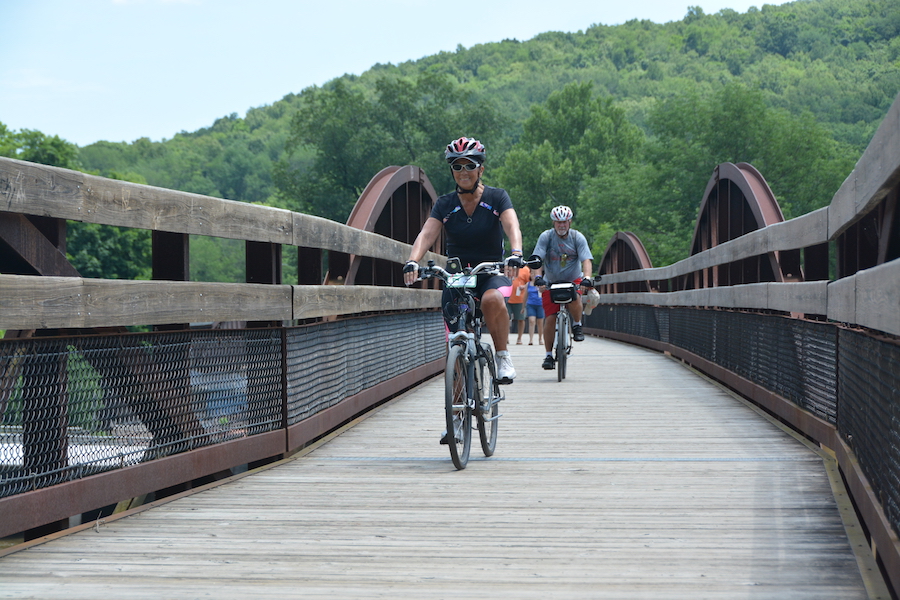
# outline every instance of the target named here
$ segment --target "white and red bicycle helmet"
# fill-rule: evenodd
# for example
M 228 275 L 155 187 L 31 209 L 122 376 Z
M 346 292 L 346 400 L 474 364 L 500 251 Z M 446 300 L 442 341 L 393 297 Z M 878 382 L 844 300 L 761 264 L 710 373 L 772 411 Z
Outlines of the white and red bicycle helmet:
M 551 219 L 554 221 L 568 221 L 572 219 L 574 215 L 572 210 L 567 206 L 561 205 L 552 209 L 550 213 Z

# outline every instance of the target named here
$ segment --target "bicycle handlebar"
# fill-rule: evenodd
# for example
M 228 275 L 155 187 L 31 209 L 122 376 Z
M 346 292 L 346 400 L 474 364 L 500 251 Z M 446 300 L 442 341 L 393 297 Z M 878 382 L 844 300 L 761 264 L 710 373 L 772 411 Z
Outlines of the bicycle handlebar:
M 506 263 L 500 260 L 499 262 L 483 262 L 470 269 L 465 270 L 467 275 L 486 274 L 500 275 Z M 451 275 L 448 271 L 434 264 L 434 261 L 428 261 L 428 266 L 418 268 L 418 279 L 420 280 L 433 277 L 437 277 L 446 282 Z M 526 266 L 530 268 L 540 268 L 542 261 L 538 258 L 533 259 L 524 260 Z

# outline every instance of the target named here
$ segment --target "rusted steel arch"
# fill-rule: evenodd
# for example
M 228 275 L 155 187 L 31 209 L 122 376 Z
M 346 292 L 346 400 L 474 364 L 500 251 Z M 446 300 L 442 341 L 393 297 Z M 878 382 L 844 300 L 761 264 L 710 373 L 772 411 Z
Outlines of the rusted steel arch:
M 437 195 L 424 170 L 416 166 L 388 166 L 374 176 L 360 196 L 347 221 L 349 226 L 375 233 L 406 243 L 412 244 L 429 215 Z M 324 281 L 328 284 L 363 285 L 375 285 L 403 287 L 402 272 L 395 263 L 380 259 L 329 252 L 329 271 Z M 442 254 L 444 243 L 442 235 L 430 250 Z
M 618 232 L 611 238 L 600 262 L 598 271 L 601 275 L 617 273 L 633 270 L 648 269 L 652 268 L 652 263 L 643 244 L 633 232 Z M 600 292 L 605 293 L 646 292 L 652 291 L 649 281 L 643 281 L 601 285 Z
M 773 193 L 761 173 L 748 163 L 722 163 L 716 167 L 704 193 L 691 245 L 691 256 L 766 226 L 784 221 L 783 214 Z M 802 281 L 799 251 L 771 253 L 704 270 L 682 278 L 676 282 L 676 289 L 691 289 L 751 283 L 782 281 Z

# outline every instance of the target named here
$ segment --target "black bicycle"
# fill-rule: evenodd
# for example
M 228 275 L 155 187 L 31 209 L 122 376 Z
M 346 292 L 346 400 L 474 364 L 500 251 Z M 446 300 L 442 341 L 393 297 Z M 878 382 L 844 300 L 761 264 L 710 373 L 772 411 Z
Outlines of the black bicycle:
M 452 301 L 445 308 L 445 318 L 458 330 L 449 336 L 449 349 L 445 371 L 445 414 L 448 444 L 453 465 L 460 470 L 466 467 L 470 454 L 472 431 L 472 416 L 476 419 L 482 450 L 485 456 L 492 456 L 496 447 L 499 415 L 499 403 L 506 398 L 497 380 L 496 364 L 491 346 L 481 340 L 484 319 L 480 309 L 480 299 L 473 296 L 478 274 L 500 275 L 504 267 L 504 262 L 486 262 L 458 273 L 451 273 L 429 261 L 427 266 L 419 268 L 418 279 L 439 278 L 451 292 Z M 541 261 L 533 257 L 525 264 L 539 269 Z
M 561 306 L 557 314 L 554 337 L 554 359 L 556 363 L 558 381 L 561 382 L 566 376 L 567 357 L 572 353 L 573 340 L 572 318 L 568 308 L 569 303 L 576 301 L 581 302 L 583 297 L 579 295 L 575 284 L 570 282 L 562 282 L 549 285 L 550 299 Z M 592 288 L 593 281 L 587 279 L 588 284 L 582 283 L 582 287 Z M 599 281 L 599 275 L 596 280 Z
M 557 314 L 554 339 L 554 350 L 557 369 L 558 381 L 561 382 L 566 376 L 566 370 L 567 358 L 572 350 L 572 321 L 568 308 L 568 304 L 573 301 L 580 301 L 580 297 L 577 292 L 575 284 L 570 282 L 550 284 L 549 288 L 551 300 L 555 303 L 560 305 L 560 309 Z

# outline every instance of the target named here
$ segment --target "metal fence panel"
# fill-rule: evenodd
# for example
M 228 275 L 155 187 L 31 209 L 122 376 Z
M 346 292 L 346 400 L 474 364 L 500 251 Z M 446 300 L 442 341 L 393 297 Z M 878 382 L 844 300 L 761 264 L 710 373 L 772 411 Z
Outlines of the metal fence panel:
M 0 498 L 207 446 L 283 428 L 285 394 L 290 425 L 353 395 L 444 356 L 447 339 L 440 314 L 433 311 L 402 314 L 383 314 L 285 329 L 195 330 L 150 333 L 0 340 Z
M 852 448 L 895 531 L 900 531 L 900 345 L 857 332 L 842 330 L 839 337 L 840 350 L 839 371 L 839 396 L 841 400 L 838 422 L 838 428 L 843 438 Z

